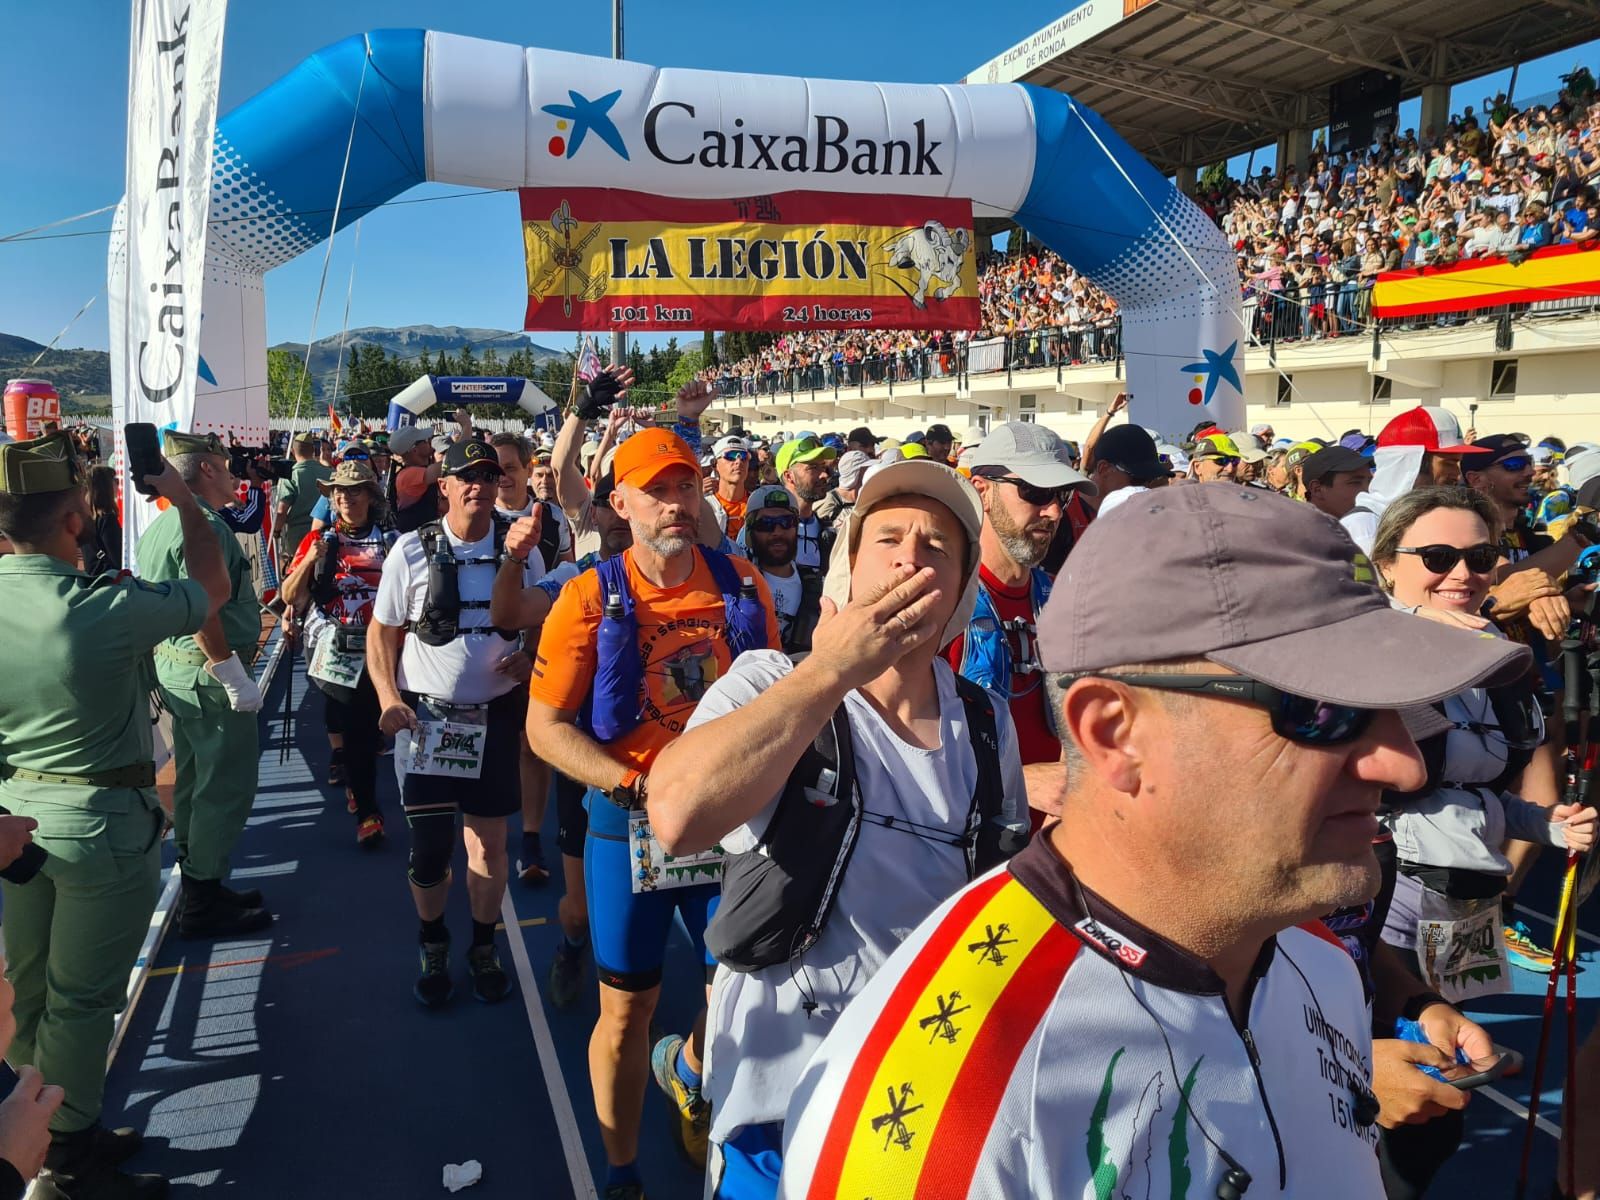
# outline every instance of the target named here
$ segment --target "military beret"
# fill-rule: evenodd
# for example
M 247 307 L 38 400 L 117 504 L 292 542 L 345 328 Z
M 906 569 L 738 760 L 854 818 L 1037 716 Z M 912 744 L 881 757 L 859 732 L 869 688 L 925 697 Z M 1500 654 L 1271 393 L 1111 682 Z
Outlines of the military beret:
M 16 495 L 42 494 L 69 490 L 80 485 L 82 481 L 72 440 L 67 433 L 59 431 L 41 438 L 0 444 L 0 491 Z
M 229 452 L 215 431 L 204 434 L 185 433 L 174 430 L 165 430 L 163 436 L 163 454 L 167 457 L 189 454 L 211 454 L 227 456 Z

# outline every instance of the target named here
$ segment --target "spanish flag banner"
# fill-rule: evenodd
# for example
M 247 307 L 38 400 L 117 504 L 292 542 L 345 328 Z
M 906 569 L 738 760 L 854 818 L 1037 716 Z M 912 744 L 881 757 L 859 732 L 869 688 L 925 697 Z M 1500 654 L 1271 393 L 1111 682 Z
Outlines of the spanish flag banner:
M 519 191 L 529 289 L 525 328 L 532 330 L 797 330 L 815 328 L 977 328 L 979 310 L 970 200 L 796 192 L 734 199 L 686 200 L 602 188 L 540 188 Z
M 807 1200 L 870 1196 L 880 1200 L 960 1200 L 966 1196 L 995 1115 L 1020 1056 L 1081 944 L 1009 872 L 1001 871 L 969 890 L 953 907 L 906 970 L 852 1066 L 814 1169 Z M 892 1171 L 885 1171 L 883 1153 L 898 1146 Z
M 1600 296 L 1600 253 L 1590 252 L 1586 246 L 1548 246 L 1517 262 L 1502 258 L 1469 260 L 1452 266 L 1422 270 L 1387 272 L 1379 275 L 1373 292 L 1373 314 L 1381 318 L 1462 312 L 1511 304 Z

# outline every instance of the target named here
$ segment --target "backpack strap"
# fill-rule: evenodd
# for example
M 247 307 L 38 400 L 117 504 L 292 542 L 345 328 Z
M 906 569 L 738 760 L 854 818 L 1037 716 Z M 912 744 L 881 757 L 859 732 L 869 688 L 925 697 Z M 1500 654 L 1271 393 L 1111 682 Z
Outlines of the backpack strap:
M 956 686 L 963 705 L 969 739 L 976 761 L 976 783 L 967 821 L 966 853 L 969 876 L 974 877 L 1009 857 L 1010 849 L 1005 843 L 1006 828 L 1003 821 L 1004 790 L 996 718 L 991 696 L 987 689 L 957 674 Z
M 743 577 L 729 556 L 705 546 L 698 546 L 698 550 L 703 557 L 724 599 L 726 623 L 726 638 L 734 658 L 748 650 L 767 648 L 765 609 L 753 584 L 754 564 L 745 564 L 752 574 Z

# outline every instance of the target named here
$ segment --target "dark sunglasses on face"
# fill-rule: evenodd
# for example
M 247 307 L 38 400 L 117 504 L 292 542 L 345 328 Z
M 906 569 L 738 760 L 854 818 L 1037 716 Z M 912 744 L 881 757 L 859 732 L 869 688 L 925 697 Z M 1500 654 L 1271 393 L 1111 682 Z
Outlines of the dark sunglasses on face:
M 723 461 L 730 462 L 736 462 L 745 461 L 749 456 L 747 451 L 739 450 L 726 450 L 720 456 Z
M 1069 486 L 1050 488 L 1033 485 L 1019 478 L 1007 476 L 992 477 L 995 482 L 1008 484 L 1015 487 L 1019 496 L 1024 502 L 1037 507 L 1045 507 L 1053 503 L 1066 506 L 1073 489 Z
M 463 484 L 469 485 L 476 484 L 498 484 L 500 477 L 500 472 L 480 469 L 467 469 L 454 473 L 451 477 Z
M 1280 737 L 1305 745 L 1328 746 L 1347 743 L 1360 737 L 1370 724 L 1374 711 L 1300 696 L 1244 676 L 1219 675 L 1101 674 L 1091 672 L 1088 677 L 1100 678 L 1151 689 L 1200 693 L 1244 701 L 1270 713 L 1273 729 Z
M 1463 548 L 1442 544 L 1434 544 L 1418 547 L 1396 547 L 1396 553 L 1417 555 L 1426 570 L 1434 574 L 1444 575 L 1453 570 L 1459 561 L 1465 560 L 1468 570 L 1475 574 L 1487 574 L 1493 570 L 1499 559 L 1499 549 L 1490 543 L 1482 543 L 1471 547 Z
M 753 530 L 760 533 L 770 533 L 776 530 L 792 530 L 797 526 L 798 520 L 797 516 L 792 514 L 754 518 L 749 523 Z
M 1509 473 L 1519 473 L 1532 464 L 1531 456 L 1525 455 L 1513 455 L 1500 460 L 1493 465 L 1503 469 Z

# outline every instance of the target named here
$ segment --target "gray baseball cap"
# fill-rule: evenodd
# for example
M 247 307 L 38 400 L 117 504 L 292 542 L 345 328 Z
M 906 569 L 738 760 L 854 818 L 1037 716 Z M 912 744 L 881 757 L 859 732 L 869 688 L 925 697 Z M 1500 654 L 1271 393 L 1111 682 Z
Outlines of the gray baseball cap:
M 1261 489 L 1180 486 L 1137 495 L 1111 520 L 1093 523 L 1075 547 L 1038 622 L 1039 659 L 1050 672 L 1085 673 L 1127 664 L 1201 657 L 1290 693 L 1363 708 L 1396 709 L 1432 703 L 1472 686 L 1512 681 L 1530 669 L 1529 650 L 1490 633 L 1451 628 L 1394 608 L 1376 585 L 1376 570 L 1339 524 L 1307 505 Z
M 984 467 L 998 467 L 1038 487 L 1055 488 L 1075 486 L 1092 496 L 1098 494 L 1098 489 L 1089 479 L 1064 461 L 1065 449 L 1061 437 L 1046 427 L 1033 422 L 1004 422 L 989 431 L 969 462 L 974 473 Z
M 429 442 L 434 435 L 430 427 L 413 425 L 403 427 L 390 434 L 389 447 L 395 454 L 404 454 L 420 443 Z

